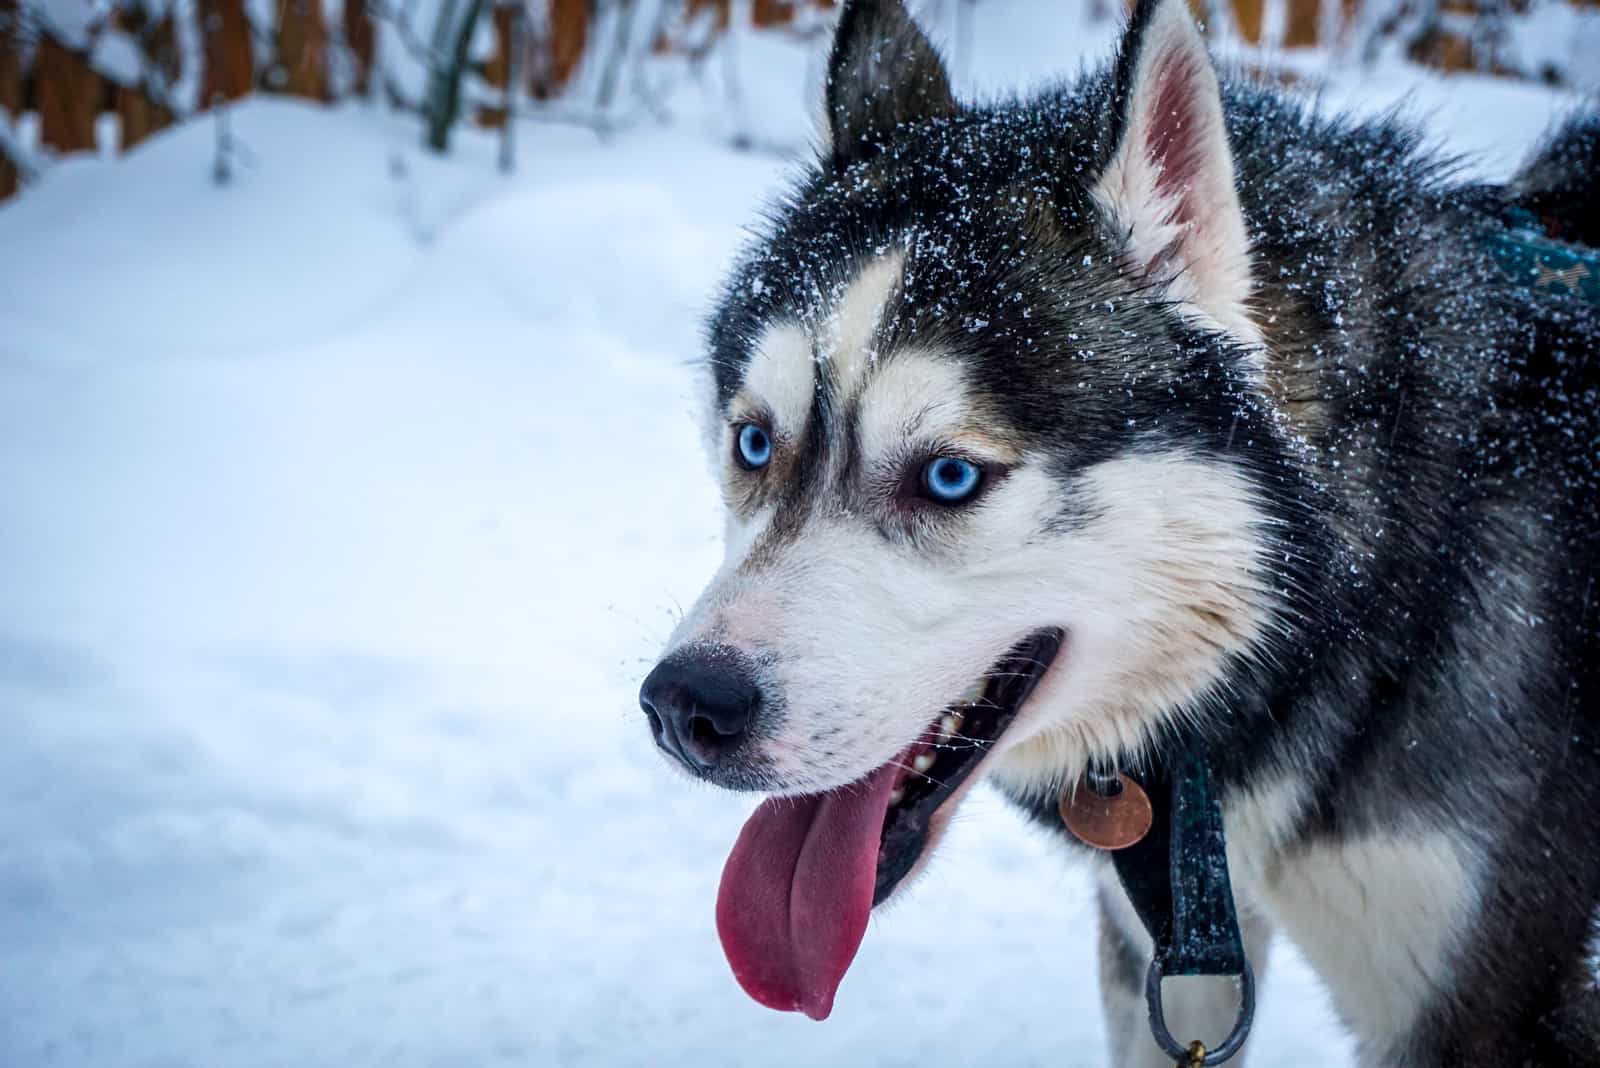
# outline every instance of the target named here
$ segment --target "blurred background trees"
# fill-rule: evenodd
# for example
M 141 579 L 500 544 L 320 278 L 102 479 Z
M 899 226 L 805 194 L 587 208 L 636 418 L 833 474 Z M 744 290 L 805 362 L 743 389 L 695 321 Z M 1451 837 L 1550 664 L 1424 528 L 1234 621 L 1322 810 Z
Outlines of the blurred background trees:
M 674 85 L 712 75 L 737 111 L 739 85 L 718 63 L 748 34 L 781 34 L 816 40 L 827 32 L 833 0 L 0 0 L 0 198 L 14 194 L 55 157 L 82 152 L 128 151 L 167 126 L 211 115 L 218 124 L 218 177 L 227 176 L 225 105 L 251 92 L 272 93 L 324 103 L 357 98 L 416 117 L 418 141 L 434 151 L 448 151 L 453 130 L 464 122 L 503 131 L 502 166 L 514 165 L 513 119 L 532 117 L 587 124 L 605 132 L 641 119 L 663 118 Z M 1449 71 L 1470 70 L 1555 84 L 1580 83 L 1600 70 L 1600 0 L 1192 0 L 1220 50 L 1271 76 L 1300 80 L 1324 64 L 1376 64 L 1401 59 Z M 956 63 L 973 20 L 984 19 L 984 0 L 921 0 L 920 10 L 945 26 Z M 1115 19 L 1120 0 L 1084 0 L 1087 18 Z M 729 137 L 749 141 L 736 121 Z

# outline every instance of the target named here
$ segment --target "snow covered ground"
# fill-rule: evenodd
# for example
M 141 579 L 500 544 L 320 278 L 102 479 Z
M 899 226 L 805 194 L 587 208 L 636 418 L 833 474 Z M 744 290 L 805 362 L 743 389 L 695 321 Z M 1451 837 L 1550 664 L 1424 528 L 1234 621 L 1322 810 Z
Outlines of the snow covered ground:
M 250 151 L 228 188 L 209 184 L 210 127 L 180 128 L 123 162 L 67 161 L 0 213 L 0 858 L 0 1066 L 446 1066 L 580 1064 L 1105 1064 L 1093 969 L 1093 904 L 1084 878 L 987 795 L 968 806 L 928 877 L 874 925 L 825 1025 L 756 1008 L 727 974 L 711 921 L 715 880 L 750 801 L 684 785 L 653 754 L 634 696 L 657 645 L 719 558 L 717 504 L 689 414 L 689 373 L 703 301 L 784 163 L 719 147 L 710 110 L 686 103 L 675 128 L 636 130 L 607 145 L 581 130 L 528 125 L 515 177 L 496 175 L 491 141 L 469 134 L 447 162 L 406 153 L 406 177 L 389 174 L 388 155 L 415 135 L 364 112 L 260 100 L 235 109 L 232 127 Z M 1375 110 L 1413 91 L 1413 106 L 1499 174 L 1569 101 L 1539 89 L 1397 72 L 1334 81 L 1329 101 Z M 965 82 L 988 89 L 1027 85 L 1106 48 L 1107 31 L 1070 25 L 1053 5 L 1012 0 L 1010 20 L 980 23 Z M 1262 999 L 1255 1064 L 1349 1064 L 1324 995 L 1292 954 L 1280 950 Z M 805 62 L 765 58 L 760 45 L 743 56 L 766 100 L 800 79 Z M 787 114 L 761 116 L 765 127 L 799 138 L 806 110 L 795 92 Z

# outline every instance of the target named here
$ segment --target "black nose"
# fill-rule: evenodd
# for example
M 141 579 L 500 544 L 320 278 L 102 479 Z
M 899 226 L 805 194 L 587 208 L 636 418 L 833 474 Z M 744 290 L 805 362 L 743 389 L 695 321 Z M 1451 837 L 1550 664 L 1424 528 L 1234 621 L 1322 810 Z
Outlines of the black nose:
M 743 740 L 760 700 L 760 689 L 745 658 L 735 650 L 722 646 L 684 648 L 667 657 L 652 670 L 641 687 L 640 703 L 647 716 L 657 745 L 699 775 L 715 767 Z

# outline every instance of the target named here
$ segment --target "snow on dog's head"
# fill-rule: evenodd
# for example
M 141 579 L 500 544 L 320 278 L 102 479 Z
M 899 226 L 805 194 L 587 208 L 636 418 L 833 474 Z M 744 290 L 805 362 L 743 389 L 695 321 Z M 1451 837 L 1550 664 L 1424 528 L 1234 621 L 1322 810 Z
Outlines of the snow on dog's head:
M 846 4 L 829 68 L 827 149 L 735 271 L 712 323 L 708 431 L 727 509 L 726 562 L 679 627 L 641 694 L 658 742 L 691 772 L 722 785 L 783 795 L 759 808 L 730 856 L 717 915 L 738 978 L 763 1003 L 825 1016 L 871 909 L 918 866 L 978 771 L 993 770 L 1024 789 L 1057 790 L 1092 758 L 1137 752 L 1166 722 L 1193 711 L 1232 658 L 1250 657 L 1271 622 L 1260 566 L 1270 534 L 1244 443 L 1266 438 L 1258 337 L 1246 314 L 1250 266 L 1214 74 L 1181 0 L 1152 0 L 1136 11 L 1115 70 L 1071 94 L 998 110 L 958 109 L 939 59 L 897 1 Z

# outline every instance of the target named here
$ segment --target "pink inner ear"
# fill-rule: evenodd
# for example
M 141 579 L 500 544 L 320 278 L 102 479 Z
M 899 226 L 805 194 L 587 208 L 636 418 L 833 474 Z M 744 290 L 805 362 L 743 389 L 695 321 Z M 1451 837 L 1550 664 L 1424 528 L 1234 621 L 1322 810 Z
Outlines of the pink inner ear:
M 1156 60 L 1154 104 L 1147 129 L 1148 158 L 1156 165 L 1156 189 L 1175 203 L 1172 221 L 1183 226 L 1193 222 L 1197 213 L 1193 187 L 1199 179 L 1204 162 L 1204 135 L 1205 111 L 1197 103 L 1201 98 L 1200 69 L 1197 58 L 1183 51 L 1174 51 Z

